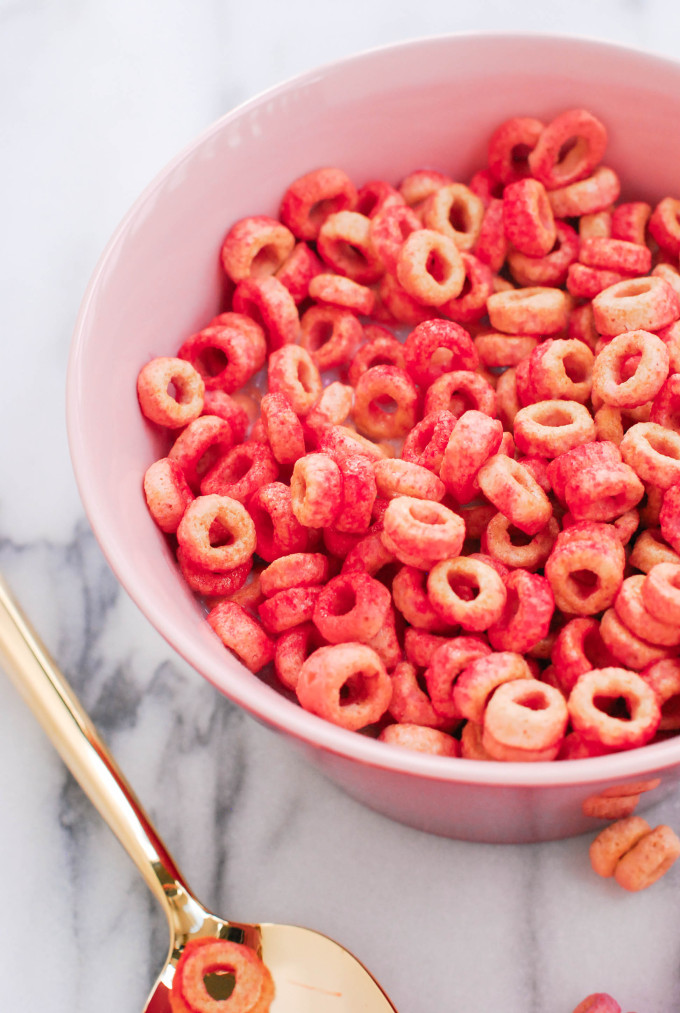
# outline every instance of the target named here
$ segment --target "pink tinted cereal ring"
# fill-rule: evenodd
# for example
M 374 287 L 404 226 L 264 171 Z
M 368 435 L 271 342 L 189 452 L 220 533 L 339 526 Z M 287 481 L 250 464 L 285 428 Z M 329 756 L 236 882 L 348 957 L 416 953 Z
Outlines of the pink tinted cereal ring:
M 206 473 L 201 482 L 201 492 L 206 496 L 214 493 L 244 502 L 261 486 L 275 481 L 278 475 L 279 469 L 268 445 L 251 440 L 238 446 L 234 447 L 218 460 Z
M 486 207 L 477 241 L 473 249 L 474 255 L 490 268 L 492 272 L 498 273 L 502 268 L 508 254 L 508 244 L 505 232 L 503 218 L 503 200 L 498 198 L 492 198 Z
M 281 464 L 292 464 L 305 454 L 305 445 L 303 429 L 299 419 L 286 396 L 280 393 L 270 393 L 263 396 L 260 405 L 262 418 L 267 438 L 274 457 Z
M 507 335 L 497 331 L 482 331 L 474 337 L 474 344 L 479 354 L 481 363 L 488 368 L 500 368 L 517 366 L 520 361 L 528 357 L 537 345 L 538 340 L 535 336 Z
M 509 250 L 507 255 L 508 265 L 513 279 L 520 285 L 529 287 L 534 286 L 560 287 L 566 282 L 571 265 L 577 260 L 579 247 L 579 236 L 575 229 L 563 222 L 555 221 L 555 241 L 549 252 L 540 257 L 530 256 L 514 248 Z
M 654 617 L 668 623 L 680 624 L 680 565 L 671 563 L 658 563 L 648 571 L 642 586 L 642 595 L 646 607 Z
M 463 519 L 442 504 L 406 496 L 397 496 L 389 502 L 383 518 L 384 528 L 381 536 L 385 545 L 404 564 L 428 571 L 433 562 L 460 555 L 465 535 L 465 525 Z
M 232 430 L 234 444 L 244 441 L 250 425 L 250 419 L 245 407 L 234 397 L 219 389 L 206 390 L 202 414 L 216 416 L 229 423 Z
M 658 424 L 649 422 L 635 424 L 626 433 L 621 441 L 620 448 L 625 462 L 630 465 L 642 481 L 666 490 L 676 483 L 680 481 L 680 433 L 673 432 Z
M 516 335 L 536 335 L 549 336 L 566 329 L 568 318 L 568 306 L 566 294 L 559 288 L 544 286 L 533 287 L 496 292 L 488 297 L 487 310 L 492 327 L 501 332 Z
M 601 237 L 594 237 L 580 240 L 579 259 L 581 263 L 599 269 L 614 271 L 626 275 L 641 275 L 646 274 L 650 271 L 652 264 L 652 258 L 651 251 L 647 246 L 621 239 Z
M 641 671 L 640 675 L 654 691 L 661 707 L 661 718 L 658 731 L 676 731 L 680 729 L 680 661 L 676 658 L 669 658 L 655 662 Z
M 592 522 L 583 522 L 559 533 L 545 566 L 545 574 L 553 591 L 557 607 L 567 614 L 586 616 L 596 614 L 611 605 L 621 586 L 626 558 L 623 547 L 611 525 Z
M 555 759 L 560 749 L 568 722 L 567 704 L 560 691 L 547 684 L 531 679 L 520 679 L 504 683 L 495 690 L 486 707 L 482 727 L 482 745 L 494 759 L 513 762 L 538 762 Z
M 509 681 L 520 679 L 534 679 L 528 666 L 522 655 L 511 652 L 494 652 L 470 663 L 457 678 L 453 691 L 454 702 L 461 715 L 468 720 L 481 725 L 487 704 L 497 687 Z
M 548 558 L 559 531 L 559 524 L 555 518 L 551 518 L 544 528 L 531 538 L 513 526 L 511 520 L 498 511 L 487 523 L 486 529 L 482 535 L 482 550 L 507 567 L 520 567 L 530 572 L 534 572 L 542 568 Z
M 212 466 L 232 450 L 234 442 L 233 429 L 229 423 L 216 416 L 203 415 L 190 423 L 179 435 L 168 452 L 168 457 L 180 466 L 191 488 L 197 491 L 204 476 Z
M 646 241 L 647 226 L 652 210 L 651 206 L 647 202 L 637 201 L 622 203 L 613 209 L 611 223 L 611 234 L 613 238 L 624 240 L 643 245 Z
M 318 274 L 322 273 L 324 269 L 322 263 L 310 247 L 304 242 L 298 242 L 291 253 L 276 272 L 275 277 L 287 288 L 297 305 L 308 298 L 310 281 Z
M 487 629 L 500 618 L 504 608 L 507 595 L 502 579 L 493 567 L 479 560 L 460 556 L 438 561 L 432 568 L 427 579 L 427 594 L 434 609 L 451 625 L 461 625 L 465 631 L 480 632 Z
M 481 412 L 471 410 L 464 413 L 455 424 L 445 450 L 440 470 L 440 476 L 447 489 L 459 503 L 467 503 L 473 499 L 478 487 L 476 483 L 478 471 L 489 458 L 498 452 L 503 435 L 502 423 Z
M 649 232 L 663 250 L 676 257 L 680 254 L 680 201 L 671 197 L 666 197 L 655 206 L 649 221 Z
M 593 441 L 596 434 L 594 422 L 587 408 L 578 402 L 565 400 L 555 401 L 545 400 L 521 408 L 517 413 L 514 420 L 514 436 L 517 447 L 523 455 L 555 458 L 579 445 Z
M 438 320 L 430 320 L 417 325 L 406 338 L 404 345 L 404 352 L 406 359 L 406 369 L 416 383 L 426 387 L 432 384 L 440 375 L 457 370 L 475 370 L 479 364 L 479 358 L 469 333 L 464 328 L 452 321 Z
M 600 166 L 595 171 L 592 176 L 557 189 L 549 190 L 548 196 L 555 217 L 561 219 L 596 213 L 607 209 L 618 199 L 621 187 L 619 177 L 610 167 Z
M 401 205 L 390 205 L 372 218 L 369 228 L 369 236 L 375 253 L 387 272 L 396 274 L 400 250 L 408 236 L 422 228 L 421 222 L 417 214 L 407 205 L 402 203 Z
M 489 168 L 493 175 L 505 185 L 529 175 L 528 155 L 534 148 L 544 128 L 544 123 L 536 118 L 528 117 L 514 117 L 505 121 L 494 130 L 488 142 L 487 156 Z
M 404 648 L 407 659 L 417 668 L 424 668 L 429 665 L 436 649 L 452 638 L 413 627 L 407 627 L 404 634 Z
M 618 334 L 599 353 L 593 366 L 593 394 L 607 404 L 623 408 L 638 407 L 655 398 L 661 389 L 668 375 L 669 357 L 665 343 L 655 335 L 643 330 L 635 330 Z M 632 360 L 636 361 L 634 372 L 630 375 L 624 374 L 624 367 Z
M 445 373 L 434 381 L 427 389 L 424 402 L 424 416 L 433 412 L 445 410 L 449 411 L 458 419 L 468 410 L 480 411 L 494 419 L 496 412 L 496 398 L 494 388 L 478 373 L 467 370 L 458 370 Z
M 279 211 L 282 222 L 300 239 L 310 241 L 315 240 L 322 225 L 328 216 L 339 211 L 352 210 L 356 204 L 357 198 L 356 189 L 347 175 L 339 168 L 329 167 L 315 170 L 300 177 L 291 183 L 284 194 Z
M 336 576 L 323 588 L 315 606 L 313 620 L 323 637 L 331 644 L 352 641 L 366 642 L 376 636 L 385 622 L 391 603 L 390 592 L 384 585 L 366 573 L 352 572 Z
M 451 239 L 459 249 L 469 251 L 474 247 L 481 228 L 484 215 L 484 206 L 480 198 L 462 183 L 452 183 L 438 189 L 428 197 L 423 207 L 423 223 L 427 229 L 434 230 Z
M 387 207 L 404 205 L 404 199 L 397 189 L 384 180 L 379 179 L 368 181 L 360 186 L 357 191 L 357 202 L 354 210 L 370 218 L 374 217 Z
M 555 602 L 549 582 L 541 575 L 520 570 L 514 570 L 505 581 L 507 597 L 504 609 L 499 619 L 487 631 L 489 642 L 494 650 L 524 653 L 548 635 L 555 606 Z
M 237 501 L 226 496 L 206 495 L 198 497 L 187 506 L 177 530 L 177 538 L 180 546 L 192 562 L 207 569 L 223 571 L 233 569 L 246 563 L 253 555 L 256 545 L 256 536 L 253 522 L 243 505 Z M 217 538 L 214 525 L 219 521 Z M 225 543 L 221 544 L 224 534 L 228 536 Z M 217 544 L 212 544 L 215 537 Z
M 490 268 L 480 259 L 464 250 L 461 254 L 465 272 L 464 284 L 459 296 L 448 300 L 439 307 L 439 312 L 445 317 L 461 324 L 472 324 L 486 316 L 486 304 L 489 297 L 494 291 L 494 276 Z
M 360 376 L 355 389 L 355 399 L 352 411 L 352 416 L 359 432 L 373 439 L 390 439 L 404 435 L 411 430 L 417 419 L 418 401 L 418 391 L 410 376 L 404 371 L 394 366 L 373 366 Z
M 363 373 L 374 366 L 381 365 L 391 365 L 404 370 L 406 366 L 403 344 L 390 334 L 375 338 L 360 347 L 354 356 L 348 370 L 348 381 L 354 387 Z
M 441 501 L 445 494 L 445 487 L 442 481 L 429 470 L 419 465 L 399 459 L 385 459 L 374 464 L 374 473 L 378 494 L 388 499 L 402 495 L 425 500 Z
M 614 521 L 631 511 L 642 500 L 645 490 L 632 468 L 623 463 L 609 465 L 587 466 L 567 482 L 565 489 L 565 500 L 571 514 L 575 520 Z M 631 523 L 634 519 L 632 532 L 638 527 L 639 519 L 630 517 Z
M 600 634 L 605 645 L 616 661 L 634 671 L 640 671 L 655 662 L 671 656 L 675 653 L 674 649 L 660 646 L 640 637 L 631 630 L 622 622 L 614 608 L 609 608 L 603 614 L 600 621 Z
M 528 164 L 532 175 L 551 190 L 568 185 L 589 176 L 602 159 L 607 145 L 607 131 L 601 121 L 585 109 L 570 109 L 554 118 L 541 132 L 528 158 Z
M 302 416 L 307 415 L 322 394 L 322 383 L 319 371 L 308 351 L 297 345 L 286 345 L 270 354 L 268 365 L 268 390 L 273 393 L 278 392 L 286 395 L 296 413 Z
M 627 577 L 624 581 L 614 603 L 615 610 L 622 623 L 637 636 L 653 644 L 669 647 L 680 646 L 680 625 L 657 618 L 647 609 L 643 596 L 643 586 L 647 577 L 641 574 Z
M 364 456 L 356 455 L 343 458 L 337 462 L 341 472 L 343 503 L 340 511 L 335 518 L 335 529 L 340 532 L 365 533 L 371 524 L 372 511 L 375 504 L 378 491 L 372 463 Z
M 503 185 L 501 181 L 487 168 L 478 170 L 471 176 L 468 184 L 470 189 L 481 199 L 486 210 L 493 201 L 502 197 Z
M 573 1011 L 573 1013 L 621 1013 L 621 1007 L 611 996 L 605 993 L 594 993 L 582 1001 Z
M 400 248 L 396 268 L 397 277 L 401 285 L 412 297 L 425 304 L 438 307 L 461 294 L 465 280 L 465 268 L 460 251 L 452 239 L 430 229 L 419 229 L 408 236 Z
M 545 527 L 552 515 L 552 504 L 545 493 L 527 469 L 520 463 L 509 457 L 498 454 L 491 458 L 480 468 L 477 478 L 480 489 L 484 496 L 519 529 L 530 535 L 536 534 Z
M 298 681 L 300 669 L 309 656 L 319 647 L 325 644 L 315 625 L 310 621 L 283 632 L 276 640 L 274 663 L 275 672 L 280 682 L 288 689 L 294 692 Z
M 578 299 L 591 300 L 606 289 L 626 280 L 625 276 L 618 272 L 595 268 L 579 263 L 572 263 L 567 270 L 566 286 L 569 294 Z
M 660 707 L 655 694 L 638 674 L 622 668 L 611 667 L 600 669 L 595 669 L 580 676 L 571 693 L 567 704 L 573 728 L 586 739 L 592 740 L 609 749 L 616 750 L 635 748 L 644 745 L 654 737 L 660 721 Z M 613 713 L 609 712 L 620 699 L 624 706 Z
M 149 362 L 140 370 L 137 380 L 137 392 L 141 410 L 147 419 L 159 425 L 171 428 L 179 428 L 186 425 L 198 417 L 202 413 L 205 388 L 205 383 L 199 372 L 189 363 L 180 358 L 166 357 L 156 357 Z
M 331 526 L 342 508 L 342 475 L 340 469 L 334 460 L 324 453 L 311 453 L 295 462 L 290 482 L 292 510 L 300 523 L 310 528 L 321 528 Z
M 600 334 L 611 336 L 634 330 L 657 331 L 678 319 L 678 303 L 676 295 L 668 283 L 658 276 L 648 276 L 621 281 L 607 288 L 594 297 L 592 304 L 595 323 Z
M 251 318 L 260 325 L 267 338 L 267 347 L 272 351 L 287 344 L 296 342 L 299 334 L 300 322 L 297 307 L 291 293 L 276 277 L 270 276 L 263 278 L 248 278 L 238 283 L 233 296 L 232 305 L 235 312 Z
M 232 393 L 244 386 L 247 382 L 263 365 L 266 357 L 266 344 L 264 332 L 259 323 L 242 313 L 223 313 L 207 327 L 187 339 L 179 349 L 178 356 L 190 362 L 203 378 L 206 390 L 219 389 Z
M 294 236 L 285 224 L 266 216 L 249 216 L 235 223 L 225 237 L 221 250 L 221 261 L 226 274 L 236 283 L 250 277 L 256 278 L 272 275 L 280 268 L 292 251 L 295 244 Z
M 383 269 L 372 246 L 370 236 L 370 219 L 363 215 L 353 211 L 342 211 L 330 215 L 324 220 L 317 237 L 317 251 L 322 260 L 338 273 L 364 285 L 369 285 L 377 281 L 383 273 Z
M 506 186 L 503 195 L 503 217 L 506 236 L 513 247 L 529 257 L 545 257 L 553 247 L 556 237 L 556 228 L 553 214 L 544 185 L 537 180 L 527 177 Z
M 381 460 L 386 456 L 384 450 L 377 444 L 361 435 L 352 429 L 339 425 L 324 426 L 320 431 L 318 437 L 318 449 L 333 457 L 338 462 L 348 457 L 358 455 L 366 457 L 372 461 Z
M 395 563 L 395 556 L 384 545 L 379 532 L 371 532 L 359 540 L 347 554 L 342 564 L 341 573 L 357 571 L 364 572 L 375 577 L 383 568 Z
M 391 675 L 393 691 L 389 707 L 390 716 L 397 722 L 425 727 L 443 729 L 451 727 L 452 722 L 442 718 L 435 710 L 428 695 L 419 685 L 416 666 L 408 661 L 401 661 L 396 666 Z
M 620 464 L 622 460 L 622 456 L 617 446 L 613 442 L 603 440 L 598 442 L 588 443 L 578 446 L 548 462 L 547 467 L 547 475 L 555 493 L 561 502 L 566 503 L 565 492 L 567 484 L 573 479 L 577 478 L 580 472 L 587 468 L 593 468 L 598 469 Z
M 348 310 L 335 306 L 314 305 L 304 313 L 301 321 L 300 344 L 308 352 L 317 368 L 321 371 L 331 369 L 349 362 L 354 355 L 362 339 L 362 328 L 355 314 Z
M 260 623 L 240 605 L 229 601 L 221 601 L 208 614 L 208 622 L 225 646 L 235 653 L 250 671 L 257 672 L 273 660 L 275 651 L 275 642 L 265 631 Z
M 293 512 L 291 492 L 289 486 L 281 482 L 271 482 L 260 486 L 247 500 L 247 508 L 255 526 L 257 543 L 257 554 L 265 561 L 272 562 L 282 556 L 306 551 L 310 543 L 310 532 L 297 518 Z
M 405 565 L 395 575 L 392 582 L 392 594 L 394 605 L 399 612 L 410 625 L 417 630 L 435 634 L 450 631 L 451 627 L 432 606 L 426 591 L 427 572 L 414 566 Z
M 435 711 L 444 719 L 452 721 L 462 720 L 455 703 L 453 697 L 456 680 L 467 666 L 480 657 L 490 654 L 490 648 L 480 638 L 461 636 L 447 641 L 438 647 L 433 653 L 424 675 L 426 686 Z
M 391 680 L 376 652 L 363 643 L 351 642 L 320 647 L 304 662 L 300 670 L 296 691 L 298 699 L 303 708 L 347 729 L 355 731 L 377 722 L 387 710 L 392 692 Z
M 318 586 L 292 587 L 279 591 L 261 603 L 258 608 L 259 616 L 266 631 L 272 635 L 277 635 L 312 620 L 316 604 L 322 589 Z
M 402 449 L 402 460 L 414 463 L 438 474 L 440 469 L 446 447 L 456 421 L 455 415 L 446 410 L 426 414 L 421 421 L 416 424 L 407 435 L 404 441 Z
M 564 692 L 569 693 L 580 675 L 595 668 L 608 667 L 614 660 L 605 647 L 599 632 L 599 621 L 589 617 L 579 617 L 568 621 L 557 635 L 551 651 L 551 659 L 556 671 L 558 685 Z
M 388 744 L 433 755 L 451 757 L 460 756 L 460 745 L 456 739 L 442 731 L 436 729 L 415 724 L 398 723 L 385 727 L 377 739 Z
M 680 433 L 680 375 L 673 372 L 671 364 L 671 373 L 654 399 L 649 416 L 649 421 L 662 425 L 666 428 Z
M 592 868 L 600 876 L 604 878 L 612 877 L 621 858 L 640 840 L 650 832 L 650 825 L 640 816 L 631 816 L 626 818 L 618 820 L 602 830 L 592 842 L 589 849 L 589 855 Z
M 188 484 L 183 471 L 179 464 L 169 458 L 163 458 L 156 461 L 146 470 L 143 481 L 143 489 L 148 509 L 153 519 L 160 529 L 167 533 L 175 533 L 188 504 L 193 500 L 194 496 Z
M 400 183 L 398 189 L 400 194 L 409 206 L 418 208 L 430 196 L 439 189 L 452 183 L 451 178 L 440 172 L 430 169 L 418 169 L 405 176 Z
M 375 294 L 370 288 L 340 275 L 325 273 L 320 273 L 310 280 L 308 288 L 309 297 L 319 302 L 350 310 L 361 315 L 370 315 L 373 309 L 375 301 Z
M 204 937 L 191 940 L 185 945 L 176 969 L 169 998 L 169 1005 L 172 1013 L 214 1013 L 216 1006 L 221 1007 L 225 1013 L 268 1013 L 274 994 L 274 986 L 270 973 L 251 947 L 220 938 Z M 212 974 L 230 976 L 234 981 L 233 989 L 226 1000 L 215 1001 L 205 980 Z
M 592 352 L 582 341 L 575 339 L 546 339 L 531 352 L 529 368 L 534 400 L 564 399 L 576 401 L 585 404 L 590 398 L 595 357 Z
M 282 590 L 286 590 L 292 587 L 306 587 L 324 584 L 328 580 L 329 570 L 329 565 L 327 557 L 320 553 L 309 553 L 299 552 L 285 555 L 273 561 L 262 572 L 260 578 L 260 585 L 263 593 L 266 597 L 270 597 Z
M 680 856 L 680 840 L 673 830 L 665 825 L 660 825 L 641 837 L 629 848 L 616 865 L 614 876 L 618 884 L 628 891 L 635 892 L 648 888 L 665 874 Z
M 196 564 L 189 559 L 180 545 L 177 550 L 177 561 L 184 579 L 193 591 L 208 598 L 216 598 L 229 597 L 243 588 L 252 570 L 252 559 L 230 571 L 212 571 Z

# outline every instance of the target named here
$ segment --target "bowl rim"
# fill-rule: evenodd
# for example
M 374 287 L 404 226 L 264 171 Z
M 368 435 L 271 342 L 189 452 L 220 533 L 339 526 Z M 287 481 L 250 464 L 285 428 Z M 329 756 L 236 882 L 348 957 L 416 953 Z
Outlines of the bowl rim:
M 271 697 L 250 691 L 264 683 L 241 666 L 250 678 L 238 680 L 227 688 L 196 666 L 204 651 L 180 630 L 164 627 L 162 616 L 146 592 L 138 569 L 121 553 L 116 535 L 98 522 L 97 494 L 82 466 L 84 453 L 79 394 L 85 379 L 81 372 L 81 358 L 88 328 L 88 321 L 99 283 L 138 215 L 171 175 L 224 128 L 266 102 L 362 61 L 422 47 L 462 45 L 473 40 L 502 44 L 518 42 L 542 42 L 589 49 L 595 54 L 606 50 L 680 72 L 680 61 L 647 50 L 585 35 L 538 32 L 480 30 L 427 35 L 371 47 L 315 66 L 256 93 L 206 126 L 154 175 L 125 213 L 100 254 L 82 298 L 71 339 L 66 374 L 66 424 L 70 457 L 78 490 L 92 531 L 118 582 L 146 618 L 170 646 L 218 690 L 258 720 L 314 749 L 379 770 L 440 783 L 511 787 L 541 788 L 584 785 L 647 775 L 680 764 L 680 736 L 624 752 L 559 762 L 492 762 L 426 754 L 397 747 L 335 725 L 307 711 L 274 691 Z

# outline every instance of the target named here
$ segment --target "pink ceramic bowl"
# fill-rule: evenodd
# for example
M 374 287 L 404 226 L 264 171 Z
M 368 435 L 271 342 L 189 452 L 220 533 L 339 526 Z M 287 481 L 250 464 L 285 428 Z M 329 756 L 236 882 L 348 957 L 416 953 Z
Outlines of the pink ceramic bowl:
M 306 712 L 240 665 L 222 646 L 205 621 L 203 609 L 179 577 L 171 552 L 148 514 L 142 494 L 142 473 L 163 450 L 159 437 L 140 415 L 135 392 L 136 373 L 150 357 L 170 354 L 220 308 L 221 280 L 217 253 L 226 230 L 236 219 L 252 213 L 276 214 L 284 187 L 300 174 L 322 165 L 339 165 L 358 183 L 374 178 L 397 181 L 415 167 L 434 166 L 463 181 L 484 163 L 486 142 L 492 129 L 509 116 L 529 115 L 547 119 L 569 107 L 587 106 L 607 124 L 611 135 L 605 161 L 621 173 L 628 193 L 652 200 L 676 193 L 680 158 L 680 65 L 607 44 L 576 39 L 533 36 L 460 35 L 415 41 L 362 54 L 315 71 L 273 89 L 220 119 L 174 160 L 146 189 L 119 227 L 102 256 L 83 301 L 73 340 L 68 379 L 68 428 L 74 468 L 87 515 L 112 569 L 138 606 L 174 649 L 220 690 L 263 723 L 287 735 L 315 765 L 357 799 L 392 818 L 433 833 L 476 841 L 515 842 L 554 839 L 601 827 L 603 821 L 585 815 L 583 802 L 609 788 L 659 778 L 659 786 L 643 794 L 640 808 L 674 788 L 680 768 L 680 737 L 620 755 L 558 763 L 493 763 L 433 757 L 396 748 L 334 726 Z

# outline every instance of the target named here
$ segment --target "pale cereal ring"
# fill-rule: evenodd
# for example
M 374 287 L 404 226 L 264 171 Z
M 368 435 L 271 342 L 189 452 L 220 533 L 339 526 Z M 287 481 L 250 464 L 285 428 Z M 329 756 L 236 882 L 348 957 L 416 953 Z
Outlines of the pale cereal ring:
M 486 706 L 482 726 L 482 745 L 493 758 L 504 761 L 537 762 L 554 759 L 557 755 L 564 737 L 569 717 L 566 702 L 560 691 L 549 685 L 534 679 L 520 679 L 503 683 L 495 689 Z
M 609 667 L 589 671 L 579 677 L 569 697 L 568 708 L 573 728 L 585 738 L 609 749 L 616 750 L 636 748 L 649 742 L 656 733 L 660 719 L 660 707 L 654 691 L 641 677 L 634 672 L 623 668 Z M 619 715 L 607 713 L 607 703 L 613 705 L 622 698 L 625 704 Z
M 663 876 L 680 856 L 680 840 L 673 830 L 665 825 L 660 825 L 642 837 L 625 853 L 616 866 L 614 876 L 618 884 L 628 891 L 637 892 L 650 886 Z
M 196 497 L 187 507 L 177 530 L 178 543 L 191 561 L 209 570 L 222 571 L 231 570 L 249 561 L 256 548 L 255 526 L 245 507 L 238 500 L 214 494 Z M 218 544 L 213 544 L 214 537 Z
M 451 757 L 460 756 L 460 746 L 457 740 L 443 731 L 433 728 L 411 723 L 397 723 L 386 727 L 378 736 L 378 740 L 391 745 L 433 755 Z
M 458 556 L 437 562 L 432 568 L 427 579 L 427 594 L 434 609 L 452 626 L 459 624 L 467 631 L 480 632 L 487 629 L 501 617 L 506 601 L 507 595 L 503 581 L 495 569 L 481 561 L 463 556 Z
M 364 643 L 350 642 L 317 648 L 302 665 L 296 687 L 296 694 L 302 707 L 341 727 L 355 731 L 377 722 L 385 713 L 389 705 L 392 693 L 392 683 L 378 654 Z
M 605 289 L 593 298 L 592 305 L 595 323 L 600 334 L 612 336 L 626 332 L 638 330 L 657 331 L 678 319 L 678 304 L 677 297 L 670 286 L 659 276 L 648 276 L 621 281 Z
M 608 878 L 613 876 L 617 865 L 621 858 L 644 836 L 650 832 L 650 827 L 646 820 L 638 816 L 632 816 L 628 818 L 618 820 L 602 830 L 592 842 L 589 849 L 589 855 L 592 868 L 601 877 Z
M 181 428 L 197 418 L 202 413 L 205 389 L 203 378 L 191 364 L 180 358 L 168 357 L 157 357 L 148 362 L 140 371 L 137 380 L 137 392 L 141 409 L 146 418 L 155 423 L 170 428 Z

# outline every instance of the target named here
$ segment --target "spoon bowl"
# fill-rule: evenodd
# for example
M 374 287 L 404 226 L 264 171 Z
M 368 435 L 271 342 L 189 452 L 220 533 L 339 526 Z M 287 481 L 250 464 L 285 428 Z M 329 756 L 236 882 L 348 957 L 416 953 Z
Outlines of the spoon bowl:
M 145 1005 L 143 1013 L 170 1013 L 170 995 L 176 966 L 188 941 L 202 937 L 222 938 L 251 947 L 268 967 L 274 981 L 275 995 L 271 1005 L 271 1013 L 395 1013 L 395 1008 L 365 966 L 343 947 L 323 934 L 306 928 L 272 923 L 252 924 L 232 922 L 211 913 L 196 899 L 75 694 L 35 633 L 4 582 L 0 578 L 0 662 L 39 721 L 69 769 L 131 857 L 167 916 L 170 935 L 169 954 Z M 216 1000 L 224 999 L 224 1013 L 233 1013 L 227 999 L 235 980 L 228 974 L 204 979 L 207 991 Z

